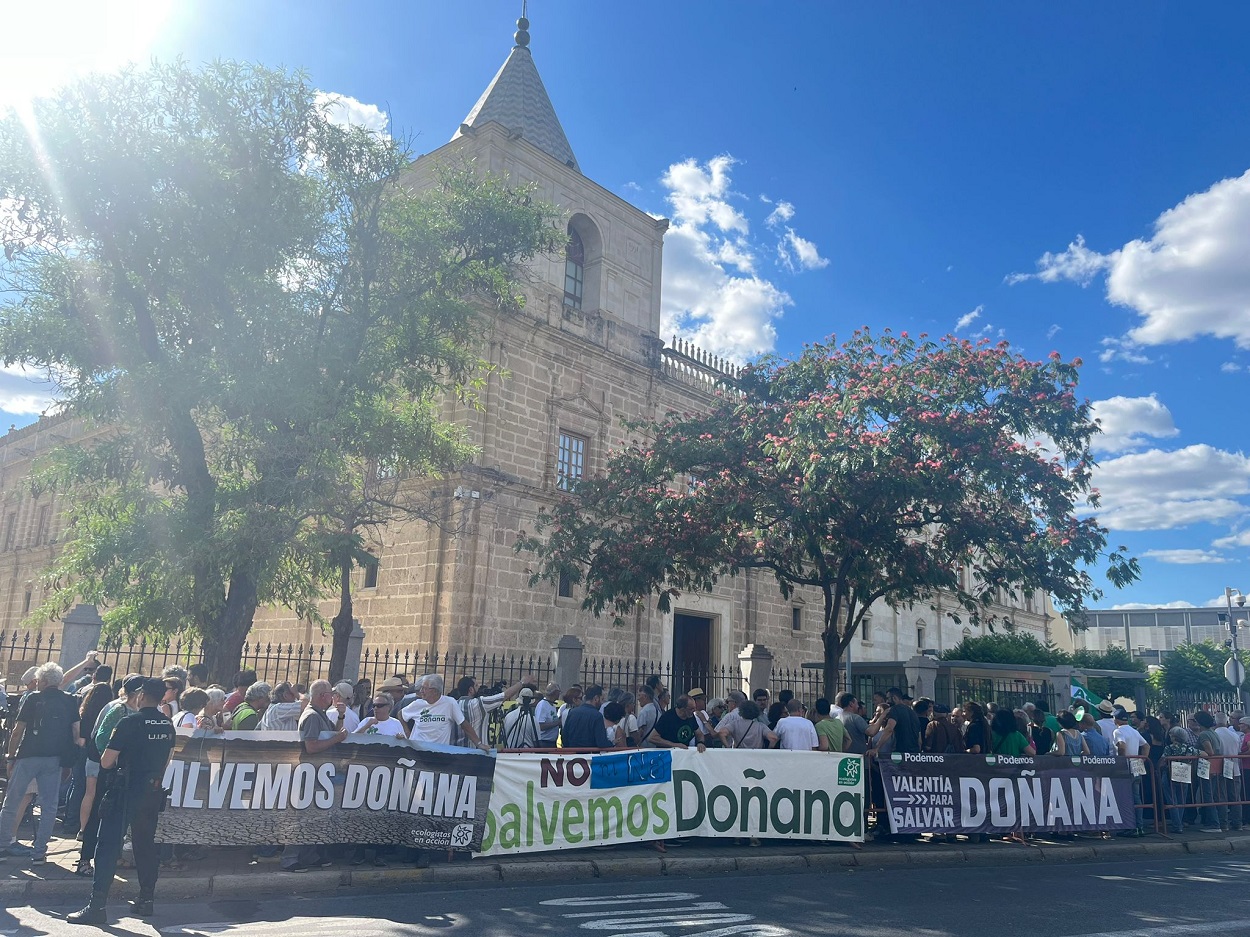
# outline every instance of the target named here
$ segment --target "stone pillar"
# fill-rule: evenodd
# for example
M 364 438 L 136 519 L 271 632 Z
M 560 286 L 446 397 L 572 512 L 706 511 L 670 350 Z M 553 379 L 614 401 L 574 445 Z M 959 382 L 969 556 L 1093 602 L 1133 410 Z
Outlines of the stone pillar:
M 1071 689 L 1075 673 L 1074 667 L 1068 665 L 1061 665 L 1052 668 L 1049 676 L 1050 690 L 1049 704 L 1051 713 L 1056 713 L 1070 708 L 1071 702 Z
M 764 645 L 752 643 L 745 646 L 738 655 L 742 680 L 742 690 L 749 698 L 757 689 L 770 689 L 771 672 L 774 656 Z
M 354 684 L 359 680 L 363 642 L 366 634 L 359 619 L 354 618 L 352 631 L 348 638 L 342 679 Z
M 571 685 L 580 681 L 584 650 L 584 645 L 576 635 L 564 634 L 553 648 L 553 681 L 565 690 Z
M 904 671 L 909 687 L 909 693 L 914 698 L 926 697 L 930 699 L 934 698 L 939 665 L 937 661 L 931 657 L 924 655 L 915 655 L 905 662 Z
M 95 605 L 77 604 L 62 618 L 62 629 L 60 663 L 65 670 L 80 663 L 89 651 L 98 648 L 103 623 Z

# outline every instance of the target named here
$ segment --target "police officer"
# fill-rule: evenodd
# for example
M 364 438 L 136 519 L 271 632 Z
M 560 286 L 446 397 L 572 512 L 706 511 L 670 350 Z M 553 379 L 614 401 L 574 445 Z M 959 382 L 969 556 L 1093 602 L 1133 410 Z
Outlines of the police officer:
M 126 716 L 117 724 L 101 757 L 101 769 L 118 768 L 118 776 L 104 796 L 95 861 L 92 896 L 86 908 L 67 916 L 66 920 L 71 923 L 107 926 L 106 905 L 126 830 L 130 829 L 140 893 L 131 903 L 134 913 L 145 916 L 153 913 L 153 896 L 159 869 L 159 853 L 154 841 L 157 821 L 166 796 L 162 786 L 164 773 L 174 746 L 175 732 L 171 720 L 158 709 L 167 689 L 162 679 L 150 678 L 145 681 L 139 702 L 140 711 Z

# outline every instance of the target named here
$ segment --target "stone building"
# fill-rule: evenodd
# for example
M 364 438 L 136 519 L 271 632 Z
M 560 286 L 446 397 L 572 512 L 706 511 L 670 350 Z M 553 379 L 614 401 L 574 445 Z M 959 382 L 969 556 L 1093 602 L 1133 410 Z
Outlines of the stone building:
M 579 635 L 592 656 L 671 664 L 675 671 L 734 665 L 746 645 L 765 645 L 781 666 L 794 667 L 821 659 L 820 596 L 800 594 L 784 601 L 771 575 L 756 572 L 725 581 L 712 595 L 683 595 L 669 615 L 647 606 L 621 625 L 583 612 L 576 589 L 528 585 L 530 559 L 512 550 L 519 531 L 531 528 L 540 506 L 550 504 L 567 481 L 603 468 L 609 448 L 624 441 L 619 420 L 705 406 L 718 379 L 733 367 L 683 343 L 666 346 L 660 335 L 663 237 L 668 225 L 625 201 L 584 175 L 535 66 L 524 30 L 505 62 L 448 143 L 416 161 L 413 182 L 422 186 L 437 164 L 471 162 L 518 183 L 529 183 L 566 215 L 571 244 L 565 256 L 540 260 L 528 271 L 524 312 L 491 316 L 480 351 L 495 367 L 475 409 L 450 404 L 448 414 L 467 428 L 480 457 L 441 489 L 442 524 L 392 524 L 375 547 L 380 568 L 356 576 L 355 607 L 369 646 L 474 653 L 546 653 L 563 634 Z M 0 441 L 5 516 L 0 571 L 1 629 L 11 629 L 36 595 L 35 576 L 55 550 L 55 500 L 33 500 L 22 480 L 31 458 L 54 442 L 83 432 L 73 420 L 58 418 L 10 433 Z M 850 650 L 854 661 L 904 661 L 923 649 L 950 647 L 972 631 L 952 620 L 939 601 L 910 610 L 878 609 Z M 263 641 L 322 641 L 315 627 L 275 608 L 259 616 L 254 635 Z M 1009 611 L 1020 628 L 1046 636 L 1050 611 L 1041 599 Z

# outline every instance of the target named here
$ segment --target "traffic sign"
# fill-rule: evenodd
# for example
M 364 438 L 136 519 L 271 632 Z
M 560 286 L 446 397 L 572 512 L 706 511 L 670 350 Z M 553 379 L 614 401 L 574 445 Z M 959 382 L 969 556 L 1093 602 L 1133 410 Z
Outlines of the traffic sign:
M 1224 668 L 1224 674 L 1229 683 L 1235 688 L 1240 688 L 1245 680 L 1245 667 L 1236 657 L 1230 656 L 1226 662 Z

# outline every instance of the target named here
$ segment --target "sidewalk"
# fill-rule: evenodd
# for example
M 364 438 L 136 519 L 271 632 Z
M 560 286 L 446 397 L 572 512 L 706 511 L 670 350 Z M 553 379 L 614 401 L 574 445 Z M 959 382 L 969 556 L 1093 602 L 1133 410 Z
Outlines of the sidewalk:
M 1151 835 L 1141 839 L 1103 838 L 1090 834 L 1069 843 L 1033 837 L 1028 844 L 922 841 L 904 844 L 871 841 L 858 849 L 845 844 L 825 845 L 809 842 L 766 841 L 759 847 L 739 846 L 731 840 L 713 841 L 694 839 L 682 847 L 670 843 L 667 855 L 656 854 L 648 844 L 609 846 L 535 854 L 522 858 L 472 858 L 459 854 L 451 864 L 437 856 L 429 869 L 397 864 L 389 868 L 351 867 L 342 862 L 329 869 L 293 874 L 279 871 L 277 857 L 249 865 L 250 848 L 213 848 L 203 861 L 187 862 L 181 870 L 161 869 L 158 899 L 314 894 L 324 895 L 331 888 L 373 890 L 417 886 L 513 884 L 541 881 L 585 881 L 601 878 L 712 876 L 736 871 L 755 874 L 865 869 L 901 865 L 993 865 L 1127 859 L 1139 856 L 1181 856 L 1195 854 L 1250 853 L 1249 831 L 1214 834 L 1187 832 L 1178 836 Z M 45 866 L 33 866 L 21 858 L 0 860 L 0 899 L 7 905 L 25 901 L 72 903 L 89 897 L 90 881 L 71 873 L 78 854 L 76 840 L 53 839 Z M 119 898 L 134 894 L 133 869 L 119 869 L 114 892 Z

